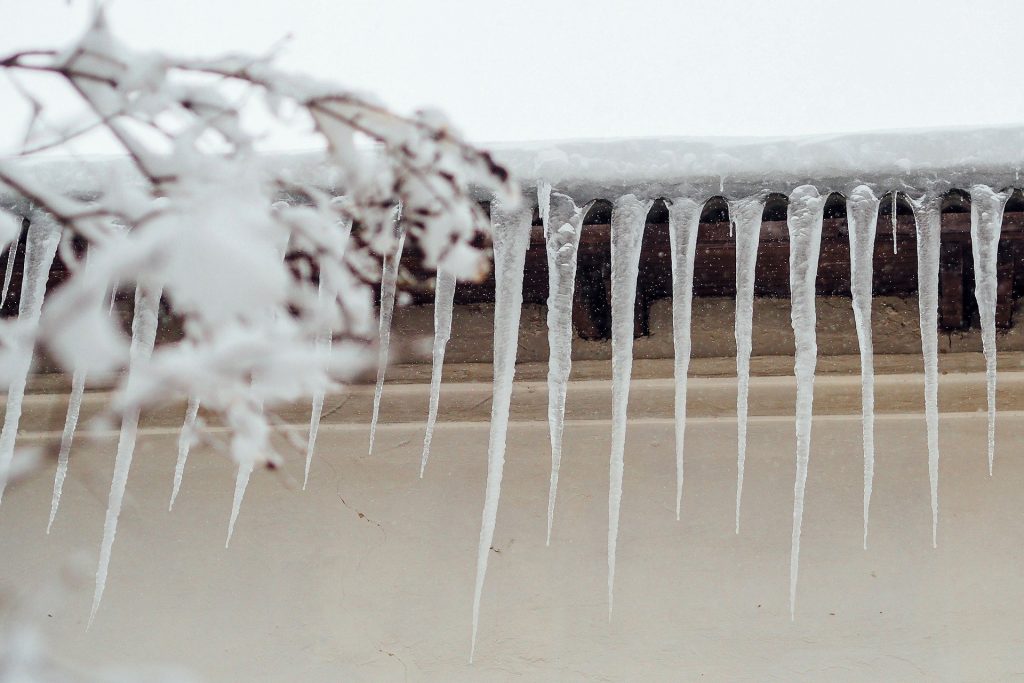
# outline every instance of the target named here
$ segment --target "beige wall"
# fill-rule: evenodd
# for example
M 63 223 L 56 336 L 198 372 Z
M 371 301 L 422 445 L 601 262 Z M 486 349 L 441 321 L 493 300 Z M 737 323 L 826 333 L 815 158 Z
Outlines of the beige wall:
M 869 550 L 862 550 L 860 420 L 840 413 L 815 419 L 796 622 L 787 616 L 794 441 L 791 417 L 760 417 L 751 423 L 742 534 L 734 535 L 735 421 L 728 417 L 701 417 L 688 423 L 686 489 L 682 522 L 674 520 L 673 424 L 660 416 L 635 419 L 629 427 L 614 620 L 608 623 L 605 593 L 609 424 L 603 419 L 574 421 L 568 428 L 552 547 L 544 547 L 549 452 L 546 425 L 532 420 L 512 424 L 506 478 L 484 600 L 476 665 L 467 664 L 475 555 L 485 472 L 487 423 L 441 423 L 425 479 L 417 478 L 422 429 L 418 422 L 380 426 L 375 455 L 366 456 L 366 424 L 341 423 L 324 426 L 308 491 L 297 490 L 302 457 L 293 453 L 283 475 L 260 471 L 253 479 L 229 550 L 222 548 L 235 477 L 229 463 L 205 447 L 195 450 L 174 512 L 166 512 L 177 442 L 174 430 L 156 427 L 140 438 L 112 562 L 106 597 L 91 632 L 84 631 L 92 591 L 91 576 L 66 599 L 48 601 L 36 610 L 61 655 L 84 662 L 178 662 L 211 681 L 572 680 L 928 681 L 1007 680 L 1024 670 L 1024 524 L 1020 493 L 1024 488 L 1024 414 L 1008 411 L 999 417 L 995 478 L 986 476 L 984 413 L 943 414 L 939 549 L 932 550 L 923 416 L 896 412 L 879 417 L 877 469 Z M 44 534 L 52 484 L 52 470 L 8 491 L 0 511 L 0 584 L 4 592 L 40 585 L 79 551 L 92 572 L 101 535 L 115 439 L 110 434 L 74 449 L 63 505 L 50 537 Z M 695 405 L 715 393 L 696 380 L 690 396 Z M 638 407 L 656 381 L 633 388 Z

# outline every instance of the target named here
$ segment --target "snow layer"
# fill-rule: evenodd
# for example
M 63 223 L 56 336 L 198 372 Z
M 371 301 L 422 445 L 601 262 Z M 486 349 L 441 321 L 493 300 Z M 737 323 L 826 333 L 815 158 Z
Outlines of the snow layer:
M 676 197 L 683 188 L 695 199 L 720 193 L 735 200 L 764 190 L 786 192 L 803 183 L 812 182 L 824 193 L 831 190 L 847 193 L 859 184 L 867 184 L 880 196 L 893 188 L 921 192 L 982 183 L 995 187 L 1013 186 L 1024 152 L 1024 126 L 1006 126 L 880 131 L 786 138 L 677 137 L 482 144 L 522 182 L 531 188 L 547 183 L 582 203 L 595 198 L 610 198 L 629 191 L 643 198 Z M 134 177 L 131 165 L 125 159 L 96 157 L 82 161 L 43 160 L 27 165 L 37 178 L 79 195 L 89 195 L 112 179 Z M 263 159 L 266 168 L 290 173 L 295 179 L 334 188 L 338 181 L 337 172 L 322 165 L 319 154 L 268 154 Z
M 1010 185 L 1024 155 L 1024 126 L 887 131 L 791 138 L 654 138 L 526 143 L 495 147 L 496 155 L 517 176 L 529 182 L 543 179 L 579 201 L 629 191 L 643 197 L 678 196 L 680 187 L 692 188 L 691 196 L 700 197 L 721 193 L 735 199 L 765 190 L 785 191 L 800 183 L 813 181 L 823 193 L 827 190 L 848 191 L 862 182 L 881 188 L 879 195 L 893 187 L 938 190 L 962 182 L 985 182 L 996 187 Z

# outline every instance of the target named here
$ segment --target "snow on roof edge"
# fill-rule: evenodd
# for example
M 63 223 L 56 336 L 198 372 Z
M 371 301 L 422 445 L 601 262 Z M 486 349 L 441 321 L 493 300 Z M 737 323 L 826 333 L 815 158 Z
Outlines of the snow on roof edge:
M 869 184 L 879 195 L 891 189 L 907 191 L 940 191 L 982 183 L 1001 188 L 1019 185 L 1020 168 L 1024 165 L 1024 125 L 1012 126 L 903 130 L 781 138 L 640 138 L 485 144 L 528 190 L 543 180 L 580 202 L 598 198 L 611 199 L 628 192 L 647 198 L 690 196 L 701 198 L 716 195 L 738 197 L 765 192 L 787 192 L 801 184 L 815 184 L 820 190 L 847 192 L 858 184 Z M 72 194 L 94 194 L 109 180 L 137 180 L 125 157 L 93 157 L 89 158 L 50 158 L 26 162 L 43 182 Z M 338 186 L 332 170 L 318 162 L 316 153 L 266 153 L 266 168 L 285 169 L 297 179 L 329 188 Z

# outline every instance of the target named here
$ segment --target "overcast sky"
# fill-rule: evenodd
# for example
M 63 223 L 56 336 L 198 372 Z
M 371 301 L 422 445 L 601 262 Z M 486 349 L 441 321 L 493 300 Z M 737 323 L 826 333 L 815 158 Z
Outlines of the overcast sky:
M 1024 91 L 1019 63 L 1024 6 L 1019 0 L 830 2 L 826 0 L 611 2 L 596 0 L 450 0 L 117 0 L 107 4 L 114 31 L 132 45 L 205 55 L 234 50 L 260 52 L 289 35 L 280 64 L 372 91 L 401 111 L 428 104 L 442 109 L 476 141 L 704 135 L 795 135 L 875 129 L 1024 123 Z M 83 29 L 91 3 L 71 0 L 1 0 L 0 51 L 64 44 Z M 10 104 L 17 97 L 6 81 L 0 85 L 1 151 L 10 151 L 26 110 Z

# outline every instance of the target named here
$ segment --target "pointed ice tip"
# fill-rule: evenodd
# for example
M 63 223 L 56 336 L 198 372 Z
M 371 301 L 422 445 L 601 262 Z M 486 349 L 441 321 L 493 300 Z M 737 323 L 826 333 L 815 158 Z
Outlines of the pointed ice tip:
M 99 605 L 102 596 L 102 592 L 94 596 L 94 600 L 90 610 L 90 615 L 87 622 L 86 629 L 87 633 L 90 630 L 93 623 L 97 614 Z

